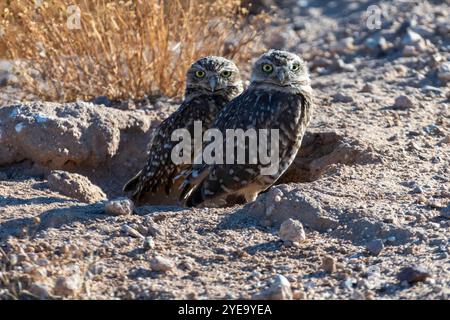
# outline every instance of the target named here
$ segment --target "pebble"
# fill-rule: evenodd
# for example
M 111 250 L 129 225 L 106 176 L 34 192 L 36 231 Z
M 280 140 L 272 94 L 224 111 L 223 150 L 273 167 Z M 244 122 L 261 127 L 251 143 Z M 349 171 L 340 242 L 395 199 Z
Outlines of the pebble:
M 354 101 L 353 97 L 346 95 L 342 93 L 338 92 L 333 97 L 333 102 L 348 103 L 354 102 Z
M 441 208 L 440 215 L 442 217 L 448 219 L 450 219 L 450 205 L 448 205 L 448 206 L 442 209 Z
M 268 288 L 259 293 L 254 295 L 252 299 L 261 300 L 293 300 L 293 295 L 290 283 L 287 278 L 282 275 L 277 275 L 271 279 L 269 283 L 270 283 Z
M 296 220 L 290 218 L 283 222 L 280 227 L 279 232 L 280 239 L 289 244 L 299 243 L 305 240 L 306 239 L 306 235 L 303 226 L 300 221 Z
M 132 237 L 136 238 L 140 238 L 144 239 L 144 236 L 136 230 L 133 228 L 125 224 L 126 225 L 122 225 L 121 230 L 123 232 Z
M 322 267 L 326 272 L 331 274 L 332 273 L 336 272 L 336 260 L 332 257 L 326 257 L 322 259 Z
M 82 282 L 80 275 L 76 274 L 73 275 L 68 277 L 64 277 L 62 276 L 58 278 L 57 279 L 53 290 L 55 295 L 62 296 L 74 296 L 80 291 Z
M 130 215 L 132 214 L 134 209 L 134 205 L 132 201 L 130 199 L 126 198 L 119 198 L 114 200 L 108 201 L 105 205 L 105 210 L 106 214 L 112 215 L 115 216 L 121 216 Z
M 406 33 L 406 34 L 402 40 L 402 44 L 406 46 L 407 45 L 413 45 L 417 44 L 423 40 L 422 36 L 419 34 L 410 29 L 408 29 Z
M 9 262 L 11 266 L 13 266 L 17 264 L 19 260 L 17 255 L 15 254 L 11 254 L 9 257 Z
M 366 297 L 361 291 L 357 290 L 353 290 L 352 295 L 352 300 L 366 300 Z
M 34 268 L 30 273 L 31 277 L 36 281 L 40 281 L 46 278 L 47 276 L 47 271 L 46 269 L 42 267 L 37 267 L 39 268 Z
M 413 103 L 409 97 L 402 95 L 395 99 L 394 106 L 394 108 L 403 110 L 404 109 L 409 109 L 414 107 Z
M 375 87 L 371 84 L 365 84 L 363 88 L 362 87 L 361 92 L 372 93 L 374 92 Z
M 48 298 L 51 297 L 50 290 L 50 289 L 47 285 L 39 284 L 32 284 L 29 289 L 29 292 L 38 298 L 38 299 L 43 300 Z
M 407 267 L 402 269 L 397 275 L 397 279 L 401 282 L 405 281 L 411 284 L 424 281 L 429 277 L 430 277 L 430 273 L 424 268 L 419 266 L 415 266 L 411 267 Z
M 156 256 L 150 260 L 150 266 L 153 271 L 162 272 L 167 272 L 171 270 L 175 267 L 175 263 L 171 260 L 167 258 L 165 258 L 161 256 Z
M 364 44 L 365 44 L 366 49 L 370 52 L 379 53 L 377 52 L 382 52 L 388 49 L 388 44 L 385 38 L 381 36 L 377 36 L 379 37 L 371 37 L 367 38 Z
M 380 239 L 373 239 L 375 240 L 371 240 L 366 246 L 366 248 L 370 254 L 374 256 L 378 256 L 382 251 L 384 249 L 384 245 L 382 240 Z
M 345 63 L 342 59 L 338 59 L 336 62 L 336 64 L 337 68 L 343 71 L 348 72 L 355 72 L 357 70 L 355 66 L 353 64 L 349 64 Z
M 441 81 L 446 82 L 450 82 L 450 62 L 445 62 L 439 67 L 438 72 L 438 77 Z
M 145 251 L 147 251 L 155 248 L 155 243 L 152 237 L 146 237 L 144 240 L 143 247 Z

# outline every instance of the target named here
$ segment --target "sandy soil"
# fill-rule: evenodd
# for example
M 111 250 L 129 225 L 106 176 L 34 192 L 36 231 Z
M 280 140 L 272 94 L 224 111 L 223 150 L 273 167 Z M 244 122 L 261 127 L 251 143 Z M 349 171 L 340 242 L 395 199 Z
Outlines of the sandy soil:
M 137 146 L 123 149 L 139 136 L 141 146 L 152 129 L 177 104 L 166 100 L 145 106 L 141 116 L 149 121 L 133 122 L 135 111 L 120 111 L 125 121 L 107 122 L 114 129 L 113 150 L 101 156 L 109 160 L 105 166 L 90 167 L 82 157 L 71 158 L 77 165 L 63 161 L 52 165 L 26 154 L 27 129 L 17 136 L 14 152 L 0 166 L 0 299 L 65 298 L 98 299 L 233 299 L 237 298 L 352 299 L 448 299 L 450 295 L 449 201 L 450 197 L 450 70 L 446 71 L 450 60 L 449 3 L 444 1 L 419 1 L 394 5 L 387 2 L 309 1 L 308 8 L 284 0 L 280 15 L 287 20 L 274 24 L 266 39 L 268 47 L 278 47 L 297 52 L 309 61 L 315 95 L 315 113 L 302 149 L 292 167 L 276 186 L 251 204 L 223 209 L 190 209 L 150 206 L 136 209 L 132 215 L 114 216 L 105 214 L 102 189 L 109 198 L 120 196 L 120 186 L 146 159 L 142 154 L 133 162 L 121 166 L 125 155 L 135 154 Z M 82 202 L 75 192 L 64 192 L 78 184 L 61 185 L 45 178 L 54 169 L 80 173 L 91 180 L 82 180 L 82 190 L 88 190 L 91 181 L 101 198 Z M 294 244 L 281 240 L 278 225 L 289 217 L 303 222 L 306 239 Z M 381 29 L 368 30 L 366 8 L 375 2 L 385 13 Z M 275 288 L 271 281 L 278 274 L 288 279 Z M 7 87 L 3 92 L 3 109 L 12 100 Z M 88 130 L 88 126 L 80 122 L 78 130 Z M 14 129 L 18 122 L 10 122 Z

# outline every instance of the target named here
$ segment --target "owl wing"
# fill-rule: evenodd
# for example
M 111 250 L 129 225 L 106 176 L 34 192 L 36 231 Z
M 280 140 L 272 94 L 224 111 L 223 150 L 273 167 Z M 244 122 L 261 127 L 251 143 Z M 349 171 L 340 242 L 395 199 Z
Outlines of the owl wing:
M 199 99 L 193 99 L 182 103 L 178 110 L 161 123 L 155 133 L 150 150 L 148 163 L 140 172 L 125 185 L 124 192 L 131 192 L 134 200 L 138 199 L 142 194 L 148 192 L 155 193 L 162 188 L 166 194 L 169 194 L 174 183 L 174 179 L 179 173 L 182 170 L 190 165 L 175 165 L 171 158 L 172 150 L 180 141 L 171 141 L 171 134 L 177 129 L 187 129 L 193 136 L 194 126 L 194 121 L 199 120 L 206 121 L 211 115 L 211 107 L 210 102 Z
M 266 129 L 278 129 L 281 121 L 281 117 L 290 117 L 289 113 L 293 106 L 298 104 L 298 100 L 294 97 L 283 97 L 276 94 L 268 93 L 247 91 L 229 103 L 219 114 L 212 127 L 220 130 L 225 138 L 227 129 L 243 129 L 244 131 L 250 129 Z M 236 164 L 225 164 L 203 165 L 193 168 L 186 179 L 182 187 L 181 202 L 189 206 L 195 206 L 202 203 L 207 200 L 212 200 L 223 196 L 232 194 L 250 184 L 255 183 L 260 179 L 265 179 L 261 174 L 262 164 L 250 164 L 247 163 L 242 165 Z M 280 157 L 283 157 L 285 148 L 280 147 Z M 245 145 L 245 153 L 248 154 L 248 142 Z M 235 146 L 235 156 L 237 150 Z

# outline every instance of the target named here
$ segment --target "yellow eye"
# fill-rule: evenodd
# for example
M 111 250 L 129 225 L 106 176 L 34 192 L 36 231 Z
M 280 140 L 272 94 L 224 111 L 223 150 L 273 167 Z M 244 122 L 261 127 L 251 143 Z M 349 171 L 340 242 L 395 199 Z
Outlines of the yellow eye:
M 262 70 L 267 73 L 271 73 L 273 70 L 273 66 L 270 64 L 263 64 L 262 66 Z
M 206 76 L 204 75 L 206 75 L 204 71 L 198 70 L 200 71 L 196 71 L 195 75 L 197 76 L 195 77 L 202 78 Z
M 294 71 L 298 71 L 300 69 L 300 65 L 298 64 L 293 64 L 291 69 Z
M 231 77 L 232 73 L 231 71 L 224 71 L 221 73 L 222 77 L 227 78 Z

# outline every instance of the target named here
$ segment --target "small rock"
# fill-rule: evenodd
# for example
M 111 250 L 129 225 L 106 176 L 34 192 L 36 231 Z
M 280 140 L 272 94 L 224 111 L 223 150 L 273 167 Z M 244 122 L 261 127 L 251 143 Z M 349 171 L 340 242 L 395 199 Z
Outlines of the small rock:
M 403 95 L 396 98 L 394 104 L 394 108 L 403 110 L 413 108 L 414 105 L 409 97 Z
M 29 290 L 29 292 L 41 300 L 47 299 L 51 296 L 50 292 L 50 288 L 46 285 L 40 284 L 32 284 Z
M 348 37 L 339 41 L 333 46 L 330 49 L 332 52 L 343 53 L 351 52 L 355 50 L 354 40 L 352 37 Z
M 31 277 L 36 281 L 40 281 L 46 278 L 47 276 L 47 271 L 46 269 L 42 267 L 37 267 L 39 268 L 34 268 L 30 273 Z
M 376 88 L 371 84 L 365 84 L 363 88 L 362 87 L 361 92 L 372 93 L 374 92 L 374 88 Z
M 119 198 L 114 200 L 108 201 L 105 205 L 105 210 L 106 214 L 112 215 L 115 216 L 123 216 L 132 214 L 134 209 L 134 205 L 132 201 L 130 199 L 126 198 Z
M 253 296 L 253 299 L 262 300 L 292 300 L 293 296 L 291 286 L 288 280 L 284 276 L 280 275 L 276 275 L 270 282 L 269 288 Z
M 425 94 L 430 95 L 434 94 L 443 95 L 444 93 L 444 92 L 441 88 L 429 85 L 425 85 L 421 87 L 421 89 Z
M 415 194 L 420 194 L 424 193 L 423 189 L 419 186 L 415 186 L 413 190 L 411 191 Z
M 145 251 L 147 251 L 153 249 L 155 247 L 155 243 L 152 237 L 148 237 L 144 239 L 143 247 Z
M 382 240 L 380 239 L 374 239 L 367 244 L 366 248 L 370 254 L 374 256 L 378 256 L 382 251 L 384 249 L 384 245 Z
M 55 295 L 67 297 L 65 296 L 73 296 L 77 294 L 80 290 L 82 285 L 82 281 L 81 277 L 77 274 L 75 274 L 69 277 L 60 277 L 56 279 L 55 285 L 53 290 Z
M 404 47 L 402 53 L 404 57 L 414 57 L 418 55 L 419 53 L 415 46 L 408 45 Z
M 438 77 L 441 81 L 446 82 L 450 82 L 450 62 L 445 62 L 439 67 L 438 72 Z
M 419 34 L 415 32 L 410 29 L 408 29 L 406 33 L 406 34 L 402 40 L 402 44 L 405 45 L 415 45 L 423 41 L 423 38 Z
M 55 170 L 47 177 L 49 188 L 71 198 L 74 198 L 80 201 L 88 203 L 95 203 L 106 199 L 105 193 L 97 186 L 92 183 L 87 177 L 77 174 L 63 171 Z
M 414 267 L 409 267 L 403 268 L 397 276 L 397 279 L 401 282 L 405 281 L 411 284 L 424 281 L 430 276 L 429 272 L 424 268 L 419 266 L 412 266 Z
M 281 239 L 285 242 L 290 243 L 299 243 L 305 240 L 306 238 L 305 232 L 302 224 L 300 221 L 289 218 L 284 222 L 281 225 L 279 231 L 279 235 Z
M 342 93 L 338 92 L 333 97 L 333 102 L 348 103 L 354 102 L 354 101 L 353 97 L 346 95 Z
M 388 49 L 388 44 L 385 38 L 381 36 L 377 36 L 379 37 L 371 37 L 367 38 L 364 44 L 365 44 L 366 49 L 370 52 L 375 53 L 379 53 L 384 51 Z
M 326 272 L 331 274 L 332 273 L 336 272 L 336 260 L 332 257 L 326 257 L 322 259 L 322 267 Z
M 99 105 L 103 105 L 107 107 L 111 107 L 112 105 L 112 103 L 110 99 L 106 96 L 99 96 L 94 98 L 90 101 L 94 104 Z
M 136 230 L 128 225 L 124 224 L 121 228 L 121 231 L 130 236 L 136 238 L 140 238 L 144 239 L 144 236 Z
M 442 209 L 441 208 L 440 215 L 442 217 L 448 219 L 450 219 L 450 205 L 448 205 L 448 206 Z
M 171 260 L 167 258 L 165 258 L 161 256 L 155 256 L 150 262 L 150 266 L 153 271 L 163 272 L 167 272 L 171 270 L 175 267 L 175 263 Z
M 357 290 L 353 290 L 352 296 L 352 300 L 366 300 L 366 297 L 361 291 Z
M 445 137 L 438 143 L 441 144 L 450 144 L 450 135 L 449 135 Z
M 7 258 L 9 258 L 9 262 L 11 266 L 15 266 L 19 261 L 18 256 L 16 254 L 12 254 Z
M 338 59 L 336 62 L 336 67 L 340 70 L 347 72 L 355 72 L 357 70 L 355 66 L 354 65 L 349 63 L 345 63 L 342 59 Z

